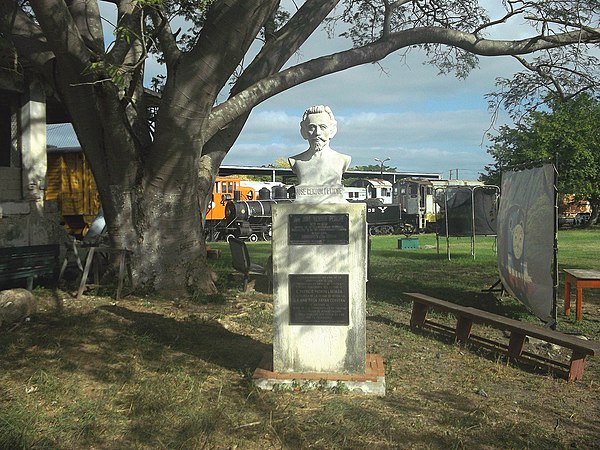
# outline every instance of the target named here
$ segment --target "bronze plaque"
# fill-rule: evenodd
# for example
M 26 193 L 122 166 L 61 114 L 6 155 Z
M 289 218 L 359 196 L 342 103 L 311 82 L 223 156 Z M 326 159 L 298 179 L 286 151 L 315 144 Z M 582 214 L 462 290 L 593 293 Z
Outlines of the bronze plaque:
M 349 325 L 349 274 L 290 274 L 288 279 L 289 283 L 289 297 L 290 325 Z
M 349 214 L 290 214 L 288 225 L 288 245 L 349 245 Z

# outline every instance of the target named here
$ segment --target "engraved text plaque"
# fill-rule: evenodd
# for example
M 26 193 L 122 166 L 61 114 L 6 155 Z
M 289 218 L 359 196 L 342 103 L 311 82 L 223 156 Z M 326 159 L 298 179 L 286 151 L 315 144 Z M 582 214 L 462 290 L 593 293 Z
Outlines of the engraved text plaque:
M 349 218 L 348 214 L 290 214 L 289 219 L 289 245 L 349 245 Z
M 349 325 L 349 274 L 289 274 L 289 299 L 290 325 Z

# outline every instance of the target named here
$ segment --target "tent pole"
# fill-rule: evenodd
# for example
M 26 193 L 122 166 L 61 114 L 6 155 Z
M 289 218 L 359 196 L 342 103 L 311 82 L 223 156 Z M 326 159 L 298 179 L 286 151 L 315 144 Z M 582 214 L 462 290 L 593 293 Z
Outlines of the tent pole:
M 554 233 L 553 264 L 553 307 L 552 311 L 554 322 L 554 326 L 551 328 L 555 328 L 557 323 L 557 294 L 559 278 L 558 273 L 558 162 L 556 159 L 553 165 L 554 177 Z
M 471 208 L 472 218 L 471 216 L 472 222 L 472 231 L 471 248 L 471 252 L 473 260 L 475 260 L 475 238 L 476 234 L 475 225 L 475 204 L 474 206 L 475 197 L 474 192 L 477 187 L 475 186 L 476 187 L 469 188 L 471 192 Z

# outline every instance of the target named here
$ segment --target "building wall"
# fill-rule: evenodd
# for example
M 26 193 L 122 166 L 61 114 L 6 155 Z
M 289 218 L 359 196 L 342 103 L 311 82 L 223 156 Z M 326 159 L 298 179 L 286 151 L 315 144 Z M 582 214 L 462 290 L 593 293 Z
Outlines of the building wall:
M 47 167 L 46 156 L 46 114 L 45 97 L 42 87 L 34 81 L 22 91 L 1 91 L 0 96 L 1 123 L 0 140 L 0 246 L 4 247 L 60 243 L 66 239 L 66 234 L 60 225 L 60 216 L 56 204 L 44 200 Z

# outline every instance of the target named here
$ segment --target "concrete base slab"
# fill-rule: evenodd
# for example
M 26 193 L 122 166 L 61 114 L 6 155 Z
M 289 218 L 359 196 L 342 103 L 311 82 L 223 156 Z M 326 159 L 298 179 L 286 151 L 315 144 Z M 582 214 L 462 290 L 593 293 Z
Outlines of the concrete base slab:
M 266 354 L 252 376 L 255 385 L 260 389 L 273 391 L 282 390 L 298 390 L 329 389 L 335 391 L 346 391 L 371 395 L 385 396 L 385 375 L 383 359 L 379 354 L 366 354 L 366 369 L 364 374 L 351 374 L 316 372 L 309 373 L 273 372 L 272 354 Z

